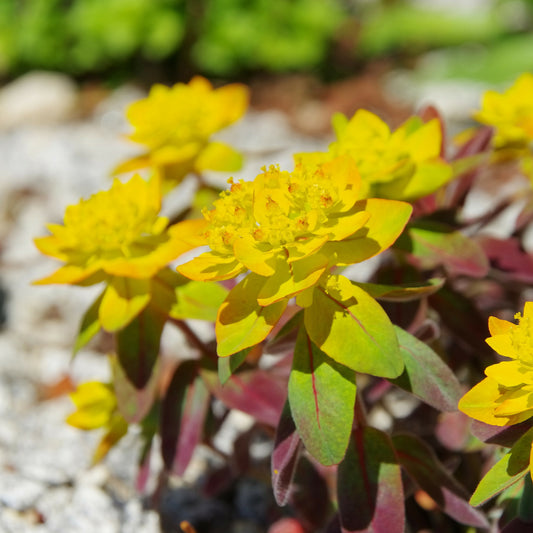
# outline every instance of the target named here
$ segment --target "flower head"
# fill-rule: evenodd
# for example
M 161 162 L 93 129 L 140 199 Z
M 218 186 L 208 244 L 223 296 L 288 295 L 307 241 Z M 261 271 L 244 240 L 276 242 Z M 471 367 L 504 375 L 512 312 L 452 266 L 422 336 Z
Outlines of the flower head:
M 533 416 L 533 302 L 526 302 L 524 309 L 524 314 L 517 313 L 518 325 L 492 316 L 489 320 L 489 329 L 492 336 L 486 342 L 500 355 L 509 359 L 486 368 L 485 373 L 487 377 L 465 394 L 459 404 L 459 409 L 474 418 L 492 425 L 501 426 L 512 425 L 523 421 Z
M 362 179 L 362 195 L 369 197 L 377 197 L 410 201 L 430 194 L 447 182 L 452 176 L 452 169 L 440 156 L 442 137 L 440 125 L 437 118 L 425 123 L 418 117 L 412 117 L 396 130 L 392 132 L 386 123 L 371 112 L 361 109 L 349 121 L 342 113 L 334 116 L 333 123 L 337 138 L 330 146 L 327 153 L 297 154 L 296 160 L 322 161 L 343 155 L 349 155 L 355 162 Z
M 36 246 L 43 253 L 63 261 L 64 265 L 53 274 L 37 282 L 41 284 L 54 283 L 75 283 L 86 282 L 94 275 L 97 282 L 109 275 L 140 279 L 150 278 L 184 251 L 184 245 L 168 227 L 168 218 L 158 216 L 161 205 L 159 181 L 154 177 L 148 183 L 136 175 L 126 183 L 115 180 L 110 190 L 98 192 L 86 200 L 82 199 L 78 204 L 67 207 L 62 225 L 54 224 L 47 225 L 52 235 L 35 239 Z
M 533 139 L 533 73 L 523 73 L 511 87 L 502 93 L 491 90 L 486 92 L 483 97 L 481 110 L 474 114 L 474 118 L 483 124 L 491 126 L 496 130 L 493 142 L 496 149 L 509 148 L 526 148 Z
M 230 190 L 222 193 L 212 209 L 204 211 L 204 221 L 187 221 L 178 225 L 182 234 L 192 231 L 196 232 L 195 245 L 209 245 L 211 250 L 178 267 L 179 272 L 193 280 L 222 280 L 232 278 L 249 270 L 251 274 L 229 294 L 227 301 L 237 303 L 243 298 L 251 303 L 253 313 L 260 312 L 262 321 L 270 313 L 270 319 L 259 337 L 254 336 L 247 340 L 249 347 L 264 338 L 282 312 L 289 298 L 296 296 L 298 304 L 304 307 L 311 304 L 313 287 L 328 277 L 330 268 L 360 262 L 380 252 L 392 244 L 403 228 L 411 212 L 411 206 L 402 202 L 372 199 L 366 200 L 360 198 L 360 179 L 353 161 L 348 157 L 340 157 L 317 166 L 298 164 L 293 172 L 281 171 L 276 165 L 266 169 L 251 182 L 231 182 Z M 216 322 L 221 332 L 221 312 Z
M 130 140 L 147 146 L 148 152 L 124 163 L 115 169 L 115 174 L 147 167 L 158 169 L 165 180 L 175 183 L 180 181 L 190 172 L 200 172 L 207 169 L 211 170 L 234 171 L 240 168 L 241 156 L 226 144 L 210 140 L 213 134 L 235 122 L 244 114 L 248 101 L 248 89 L 242 84 L 232 84 L 216 89 L 204 78 L 196 76 L 187 84 L 179 83 L 170 88 L 162 85 L 153 86 L 148 97 L 132 104 L 127 111 L 127 117 L 134 129 L 133 133 L 129 135 Z

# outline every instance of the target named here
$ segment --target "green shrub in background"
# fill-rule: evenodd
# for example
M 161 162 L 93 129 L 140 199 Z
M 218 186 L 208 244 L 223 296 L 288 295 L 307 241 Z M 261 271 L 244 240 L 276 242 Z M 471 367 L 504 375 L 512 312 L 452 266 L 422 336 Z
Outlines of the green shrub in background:
M 185 49 L 179 59 L 192 62 L 194 68 L 214 75 L 225 75 L 251 69 L 263 69 L 276 71 L 309 69 L 321 65 L 333 35 L 345 15 L 340 0 L 279 0 L 275 2 L 264 0 L 57 0 L 3 0 L 0 4 L 0 75 L 14 75 L 34 68 L 53 69 L 76 75 L 102 71 L 126 64 L 129 60 L 139 58 L 154 62 L 175 58 L 180 50 Z
M 347 15 L 339 0 L 298 0 L 273 2 L 269 0 L 217 0 L 207 2 L 197 42 L 193 45 L 192 54 L 193 60 L 201 70 L 215 74 L 223 74 L 234 73 L 249 69 L 265 69 L 273 71 L 284 71 L 296 69 L 309 69 L 323 64 L 329 43 L 341 22 Z

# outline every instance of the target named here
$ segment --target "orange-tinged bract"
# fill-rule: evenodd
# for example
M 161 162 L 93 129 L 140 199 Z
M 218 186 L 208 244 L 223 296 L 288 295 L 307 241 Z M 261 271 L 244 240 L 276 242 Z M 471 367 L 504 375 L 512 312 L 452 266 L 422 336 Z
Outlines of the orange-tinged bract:
M 229 84 L 220 88 L 214 89 L 209 81 L 202 77 L 196 76 L 187 84 L 179 83 L 171 87 L 157 84 L 153 86 L 148 97 L 131 104 L 127 111 L 127 118 L 135 130 L 128 136 L 132 141 L 145 145 L 149 151 L 118 166 L 115 170 L 115 174 L 149 167 L 161 173 L 166 188 L 170 185 L 179 183 L 188 173 L 206 170 L 233 171 L 238 170 L 242 163 L 242 157 L 232 148 L 224 143 L 211 140 L 212 135 L 240 119 L 247 109 L 249 94 L 247 87 L 241 84 Z
M 264 339 L 280 317 L 289 299 L 294 296 L 301 307 L 312 305 L 314 287 L 326 283 L 332 267 L 357 263 L 377 254 L 391 245 L 401 232 L 411 213 L 411 206 L 405 203 L 378 199 L 360 199 L 360 179 L 353 161 L 345 156 L 316 166 L 299 164 L 293 172 L 281 171 L 276 165 L 266 169 L 251 182 L 230 182 L 232 187 L 215 202 L 213 209 L 204 211 L 204 222 L 188 221 L 178 225 L 184 234 L 191 230 L 196 232 L 195 243 L 208 245 L 211 249 L 177 268 L 179 272 L 193 280 L 223 280 L 232 278 L 247 271 L 252 272 L 231 291 L 217 318 L 218 355 L 227 355 Z M 240 331 L 247 326 L 251 332 L 249 338 L 240 342 L 227 343 L 225 338 L 238 336 L 233 326 Z
M 158 216 L 161 206 L 160 181 L 154 176 L 148 183 L 136 175 L 125 183 L 115 180 L 110 190 L 97 193 L 75 205 L 67 207 L 62 225 L 50 224 L 48 228 L 52 235 L 35 239 L 36 246 L 44 254 L 62 260 L 65 264 L 50 276 L 35 282 L 39 284 L 95 282 L 102 281 L 107 275 L 139 279 L 149 279 L 188 248 L 177 236 L 173 228 L 167 228 L 168 218 Z
M 440 156 L 442 137 L 439 121 L 435 119 L 425 123 L 418 117 L 412 117 L 392 133 L 387 124 L 376 115 L 364 109 L 359 109 L 349 121 L 343 114 L 336 114 L 333 119 L 333 124 L 337 138 L 330 146 L 327 153 L 302 153 L 295 156 L 296 161 L 301 160 L 318 162 L 344 155 L 353 159 L 361 176 L 362 184 L 361 195 L 367 197 L 376 197 L 408 201 L 412 201 L 434 192 L 452 178 L 452 169 Z

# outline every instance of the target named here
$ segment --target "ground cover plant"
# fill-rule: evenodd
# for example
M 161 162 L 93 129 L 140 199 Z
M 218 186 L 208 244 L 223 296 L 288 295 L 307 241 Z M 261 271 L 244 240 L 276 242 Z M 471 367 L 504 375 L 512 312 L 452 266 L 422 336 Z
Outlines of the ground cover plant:
M 282 169 L 274 162 L 246 180 L 229 180 L 228 190 L 218 191 L 204 181 L 204 170 L 237 171 L 242 157 L 231 147 L 212 139 L 213 134 L 238 120 L 246 111 L 249 90 L 240 83 L 215 88 L 201 76 L 173 87 L 153 86 L 148 97 L 131 105 L 127 113 L 140 154 L 115 168 L 111 187 L 66 208 L 63 223 L 48 225 L 49 235 L 34 240 L 40 251 L 62 262 L 57 270 L 36 284 L 102 285 L 102 292 L 85 313 L 74 345 L 74 354 L 103 330 L 115 340 L 109 359 L 113 377 L 111 383 L 83 382 L 71 396 L 76 408 L 67 422 L 84 430 L 104 429 L 93 460 L 100 461 L 134 424 L 140 426 L 144 446 L 139 459 L 139 489 L 148 476 L 150 450 L 159 441 L 164 464 L 161 482 L 169 475 L 183 476 L 197 446 L 214 447 L 213 439 L 228 413 L 237 409 L 254 417 L 256 425 L 240 437 L 234 452 L 218 470 L 206 473 L 204 489 L 213 495 L 251 468 L 250 445 L 258 431 L 272 441 L 270 483 L 277 503 L 293 516 L 299 531 L 353 532 L 358 531 L 527 531 L 532 525 L 533 306 L 527 286 L 533 279 L 533 267 L 527 230 L 533 219 L 532 171 L 533 109 L 533 75 L 525 73 L 503 93 L 488 90 L 474 115 L 478 125 L 450 139 L 438 111 L 428 106 L 393 130 L 372 112 L 360 109 L 352 117 L 332 116 L 335 138 L 326 151 L 294 154 L 294 168 Z M 197 192 L 191 205 L 169 218 L 159 215 L 166 196 L 188 176 L 194 176 Z M 179 328 L 198 356 L 168 361 L 159 353 L 163 328 Z M 519 210 L 506 237 L 497 236 L 489 231 L 506 209 L 519 203 Z M 489 184 L 494 202 L 473 216 L 467 206 Z M 207 322 L 213 334 L 207 342 L 191 325 L 191 319 Z M 372 258 L 372 274 L 364 281 L 357 277 L 357 265 Z M 400 415 L 391 408 L 398 397 L 410 398 L 410 410 Z M 377 423 L 379 413 L 386 413 L 386 423 Z

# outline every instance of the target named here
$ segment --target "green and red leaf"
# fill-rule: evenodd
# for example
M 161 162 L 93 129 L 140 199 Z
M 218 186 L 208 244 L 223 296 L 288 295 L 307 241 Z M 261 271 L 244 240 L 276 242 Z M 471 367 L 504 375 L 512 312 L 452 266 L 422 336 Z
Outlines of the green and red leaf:
M 198 371 L 197 361 L 185 361 L 178 366 L 170 383 L 163 399 L 160 426 L 162 453 L 165 466 L 168 470 L 179 476 L 183 475 L 196 447 L 202 438 L 204 424 L 209 406 L 209 399 L 210 395 Z
M 289 403 L 287 401 L 284 407 L 276 430 L 276 434 L 271 459 L 271 464 L 272 484 L 275 500 L 278 505 L 283 506 L 287 504 L 289 500 L 291 486 L 300 454 L 301 448 L 301 440 L 297 432 L 295 424 L 291 414 Z
M 405 522 L 404 500 L 400 466 L 389 438 L 385 433 L 370 427 L 360 427 L 354 430 L 345 458 L 338 467 L 338 503 L 342 533 L 366 532 L 371 533 L 404 533 Z
M 320 349 L 337 362 L 356 371 L 381 377 L 394 378 L 399 376 L 403 370 L 404 365 L 394 328 L 383 308 L 371 296 L 342 276 L 329 276 L 326 287 L 319 286 L 315 289 L 312 306 L 305 309 L 304 323 L 310 338 Z
M 399 377 L 389 380 L 394 384 L 413 394 L 429 405 L 441 411 L 456 411 L 458 402 L 462 394 L 461 386 L 455 375 L 436 353 L 427 345 L 401 328 L 395 327 L 399 343 L 405 366 L 404 371 Z
M 129 380 L 137 389 L 143 389 L 150 379 L 155 364 L 158 357 L 161 335 L 167 317 L 149 305 L 141 312 L 125 327 L 116 333 L 116 350 L 120 364 Z
M 354 411 L 356 388 L 354 371 L 330 358 L 313 343 L 304 328 L 300 328 L 294 351 L 293 365 L 289 380 L 288 395 L 292 416 L 299 434 L 306 448 L 313 457 L 323 465 L 338 464 L 344 456 L 351 431 Z

